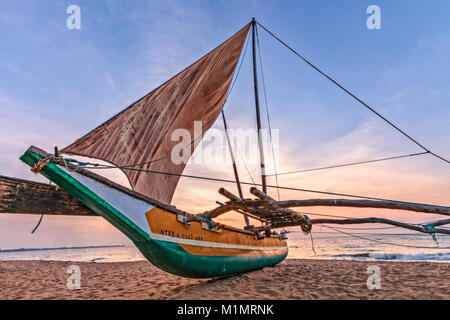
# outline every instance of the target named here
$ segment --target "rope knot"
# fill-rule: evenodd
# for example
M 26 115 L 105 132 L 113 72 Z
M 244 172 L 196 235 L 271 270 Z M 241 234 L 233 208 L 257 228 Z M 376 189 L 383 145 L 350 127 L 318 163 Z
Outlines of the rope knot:
M 304 234 L 307 235 L 311 232 L 312 228 L 312 223 L 311 225 L 310 220 L 308 216 L 307 215 L 303 215 L 305 219 L 305 222 L 301 224 L 301 229 Z
M 426 230 L 432 237 L 437 246 L 438 244 L 438 243 L 436 235 L 436 226 L 432 223 L 428 223 L 430 224 L 423 225 L 423 226 Z
M 48 156 L 50 157 L 44 158 L 40 160 L 35 164 L 31 170 L 34 174 L 38 174 L 39 173 L 46 167 L 49 162 L 53 160 L 53 155 Z
M 208 228 L 211 229 L 212 227 L 212 222 L 209 216 L 207 215 L 209 214 L 203 213 L 201 216 L 205 219 L 208 225 Z

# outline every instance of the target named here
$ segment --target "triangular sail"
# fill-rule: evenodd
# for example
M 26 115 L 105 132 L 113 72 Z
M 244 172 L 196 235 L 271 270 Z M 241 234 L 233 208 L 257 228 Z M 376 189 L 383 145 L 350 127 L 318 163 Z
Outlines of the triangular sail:
M 250 23 L 225 42 L 189 67 L 171 79 L 95 129 L 62 150 L 62 152 L 80 155 L 104 160 L 118 166 L 125 166 L 146 163 L 135 167 L 139 169 L 171 172 L 179 174 L 183 172 L 186 163 L 177 164 L 173 163 L 170 156 L 172 148 L 179 142 L 171 140 L 172 132 L 176 129 L 187 129 L 194 138 L 194 121 L 201 121 L 204 129 L 212 125 L 224 104 L 250 25 Z M 155 174 L 133 170 L 124 170 L 133 189 L 150 197 L 165 203 L 170 203 L 178 181 L 179 176 Z M 191 153 L 195 146 L 191 145 Z

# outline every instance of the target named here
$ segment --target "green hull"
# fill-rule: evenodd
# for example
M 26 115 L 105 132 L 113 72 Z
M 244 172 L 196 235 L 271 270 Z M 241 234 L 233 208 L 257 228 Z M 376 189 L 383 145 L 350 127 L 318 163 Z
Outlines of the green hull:
M 124 215 L 113 207 L 87 187 L 54 164 L 50 162 L 40 173 L 76 198 L 92 210 L 107 220 L 133 241 L 136 246 L 147 259 L 160 269 L 176 275 L 192 278 L 203 278 L 220 277 L 247 272 L 269 266 L 273 266 L 285 259 L 288 254 L 274 255 L 264 255 L 208 256 L 194 255 L 189 253 L 176 243 L 160 240 L 152 239 L 149 234 L 141 229 Z M 43 157 L 28 150 L 19 158 L 24 162 L 32 167 Z

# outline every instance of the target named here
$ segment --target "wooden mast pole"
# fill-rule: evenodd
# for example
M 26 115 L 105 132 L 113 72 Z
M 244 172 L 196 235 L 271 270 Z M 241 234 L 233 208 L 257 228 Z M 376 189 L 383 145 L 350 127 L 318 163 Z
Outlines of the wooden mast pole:
M 255 37 L 256 25 L 256 21 L 254 17 L 252 20 L 252 39 L 253 67 L 254 89 L 255 102 L 257 123 L 258 135 L 258 142 L 260 158 L 261 173 L 262 187 L 264 193 L 268 193 L 267 192 L 265 169 L 264 153 L 261 132 L 261 121 L 259 103 L 258 85 L 257 72 L 256 49 Z
M 229 135 L 228 134 L 228 129 L 227 124 L 223 110 L 222 111 L 222 116 L 224 127 L 225 132 L 229 149 L 232 162 L 233 169 L 237 187 L 240 199 L 244 199 L 237 168 L 230 139 Z M 251 225 L 250 224 L 248 216 L 244 213 L 244 219 L 247 226 Z

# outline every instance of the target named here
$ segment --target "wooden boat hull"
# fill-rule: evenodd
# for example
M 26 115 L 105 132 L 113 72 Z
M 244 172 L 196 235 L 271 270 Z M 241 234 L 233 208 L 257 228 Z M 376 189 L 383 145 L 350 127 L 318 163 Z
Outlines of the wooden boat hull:
M 50 162 L 44 168 L 41 173 L 99 215 L 103 217 L 131 239 L 136 246 L 146 258 L 156 266 L 163 270 L 180 276 L 194 278 L 208 278 L 225 276 L 242 273 L 269 266 L 273 266 L 285 259 L 288 252 L 286 240 L 274 237 L 266 238 L 258 240 L 251 234 L 226 228 L 220 228 L 213 231 L 199 221 L 194 221 L 189 225 L 185 224 L 177 214 L 94 180 L 86 176 Z M 44 157 L 28 149 L 20 159 L 32 167 Z

